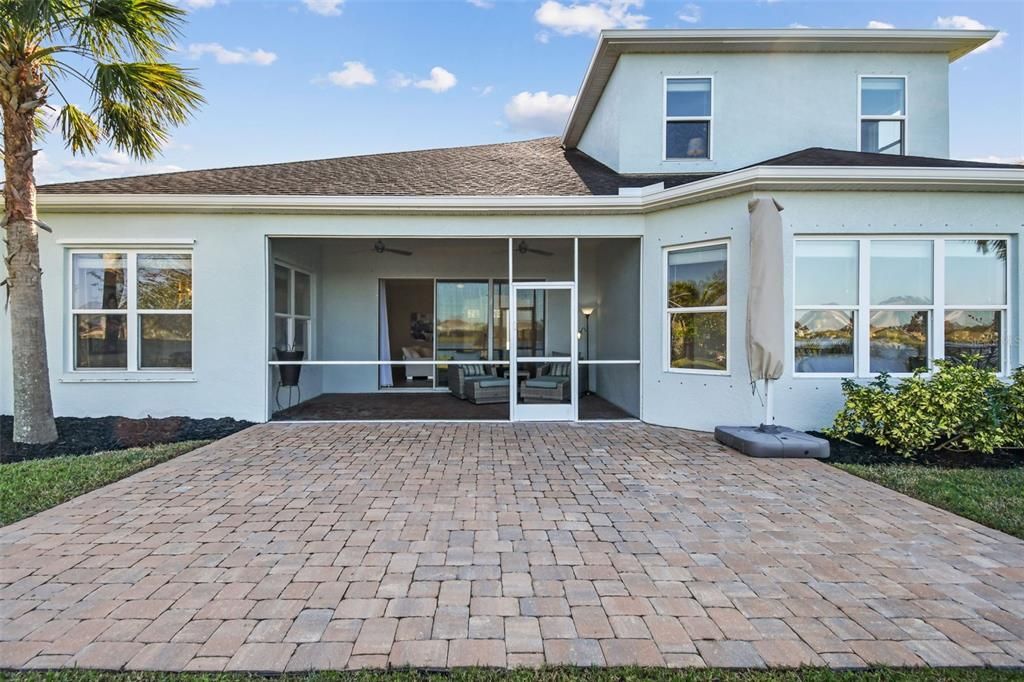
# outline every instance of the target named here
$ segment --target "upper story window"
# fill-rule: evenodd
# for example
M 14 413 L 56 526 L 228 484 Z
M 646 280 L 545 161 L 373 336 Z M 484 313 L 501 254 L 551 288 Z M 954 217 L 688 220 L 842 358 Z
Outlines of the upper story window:
M 860 151 L 867 152 L 900 155 L 905 154 L 906 126 L 906 77 L 860 77 Z
M 1005 373 L 1007 367 L 1008 263 L 1008 240 L 923 237 L 901 238 L 800 238 L 795 243 L 795 373 L 870 376 L 880 373 L 903 374 L 930 368 L 935 357 L 957 360 L 979 355 L 981 366 Z
M 71 325 L 74 342 L 73 367 L 77 370 L 191 370 L 192 363 L 192 254 L 186 251 L 97 250 L 72 252 L 71 257 Z
M 728 242 L 720 241 L 689 246 L 668 248 L 665 253 L 666 313 L 667 336 L 666 341 L 666 370 L 671 371 L 690 371 L 724 373 L 728 371 L 727 356 L 728 334 Z
M 665 113 L 665 160 L 706 160 L 711 159 L 712 95 L 712 78 L 666 78 Z

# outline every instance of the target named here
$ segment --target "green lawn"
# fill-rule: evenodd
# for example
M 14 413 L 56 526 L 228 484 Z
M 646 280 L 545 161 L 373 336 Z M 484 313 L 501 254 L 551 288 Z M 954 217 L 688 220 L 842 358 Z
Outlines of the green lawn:
M 78 456 L 69 456 L 10 463 L 0 465 L 0 526 L 10 524 L 81 495 L 206 444 L 211 441 L 187 441 Z
M 983 468 L 954 469 L 924 466 L 913 464 L 887 464 L 867 465 L 838 463 L 834 465 L 853 474 L 880 484 L 987 526 L 1024 539 L 1024 468 L 993 469 Z
M 404 670 L 386 671 L 332 672 L 282 676 L 278 679 L 308 682 L 550 682 L 670 682 L 953 682 L 1008 682 L 1021 680 L 1021 671 L 982 669 L 878 669 L 859 672 L 842 672 L 819 668 L 808 668 L 790 671 L 729 671 L 717 669 L 702 670 L 698 669 L 680 670 L 645 668 L 553 668 L 540 670 L 457 669 L 439 674 Z M 78 670 L 64 670 L 53 672 L 29 672 L 9 674 L 8 679 L 20 682 L 240 682 L 260 678 L 241 674 L 104 673 Z

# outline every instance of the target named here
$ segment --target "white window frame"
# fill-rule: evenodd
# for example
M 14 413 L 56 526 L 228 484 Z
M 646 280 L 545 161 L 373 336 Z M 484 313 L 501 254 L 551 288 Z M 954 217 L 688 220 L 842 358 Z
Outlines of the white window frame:
M 662 88 L 663 99 L 662 108 L 662 160 L 666 162 L 711 162 L 714 157 L 714 150 L 715 136 L 713 128 L 715 83 L 713 75 L 672 75 L 664 77 Z M 710 82 L 709 105 L 709 116 L 669 116 L 667 104 L 668 94 L 668 85 L 670 80 L 706 80 Z M 683 157 L 668 157 L 667 142 L 667 131 L 669 122 L 708 122 L 708 154 L 706 158 Z
M 909 156 L 909 79 L 907 75 L 862 74 L 857 77 L 857 122 L 856 126 L 857 142 L 857 152 L 863 151 L 862 142 L 862 123 L 866 121 L 902 121 L 902 147 L 900 156 Z M 889 116 L 865 115 L 862 111 L 862 103 L 863 79 L 903 79 L 903 115 Z
M 315 358 L 314 352 L 315 336 L 314 322 L 316 307 L 316 296 L 315 275 L 311 272 L 286 261 L 275 259 L 273 263 L 274 269 L 281 267 L 288 270 L 288 313 L 278 313 L 276 309 L 276 291 L 272 291 L 271 300 L 271 306 L 273 321 L 271 332 L 274 338 L 271 347 L 272 352 L 276 347 L 276 322 L 278 318 L 286 319 L 288 347 L 294 346 L 295 330 L 295 324 L 300 321 L 306 324 L 305 360 Z M 310 293 L 310 302 L 309 315 L 295 315 L 295 273 L 305 274 L 309 279 Z M 272 273 L 271 281 L 272 287 L 276 287 L 276 274 Z
M 732 327 L 731 317 L 732 285 L 731 246 L 729 237 L 705 241 L 673 245 L 663 247 L 662 260 L 662 307 L 664 312 L 662 318 L 664 327 L 662 335 L 663 348 L 662 352 L 663 362 L 663 371 L 669 373 L 726 376 L 731 375 L 731 342 L 730 331 Z M 668 261 L 671 253 L 719 245 L 726 246 L 726 304 L 719 306 L 704 306 L 687 308 L 669 307 L 668 295 L 669 287 Z M 682 313 L 721 313 L 726 313 L 726 367 L 722 370 L 683 368 L 671 367 L 671 315 Z
M 76 247 L 66 249 L 66 280 L 67 313 L 65 318 L 66 330 L 66 366 L 71 374 L 107 374 L 121 376 L 155 374 L 193 374 L 195 366 L 195 323 L 194 316 L 196 289 L 195 284 L 195 263 L 194 250 L 190 248 L 128 245 L 111 244 L 105 247 Z M 137 260 L 139 255 L 189 255 L 191 267 L 191 306 L 187 309 L 140 309 L 137 302 L 138 286 L 138 273 Z M 82 254 L 114 253 L 124 255 L 126 260 L 125 282 L 127 306 L 124 310 L 74 308 L 74 256 Z M 141 367 L 141 333 L 139 315 L 151 315 L 171 314 L 189 315 L 192 321 L 191 346 L 191 362 L 188 368 Z M 75 322 L 75 315 L 102 315 L 106 314 L 124 314 L 126 318 L 126 357 L 127 363 L 125 368 L 103 368 L 77 367 L 77 329 Z
M 1014 303 L 1011 282 L 1012 241 L 1008 235 L 978 234 L 949 234 L 945 235 L 901 233 L 878 235 L 798 235 L 794 237 L 792 295 L 794 316 L 790 328 L 792 347 L 789 357 L 792 363 L 790 374 L 795 378 L 876 378 L 880 373 L 870 371 L 870 319 L 872 310 L 927 310 L 930 316 L 926 375 L 935 367 L 935 361 L 945 358 L 945 314 L 947 310 L 966 310 L 995 311 L 1000 314 L 1000 365 L 997 375 L 1003 377 L 1008 376 L 1010 367 L 1010 335 L 1013 329 L 1011 315 Z M 927 241 L 932 243 L 933 272 L 932 277 L 933 295 L 931 304 L 890 305 L 870 304 L 870 280 L 871 246 L 872 241 Z M 801 241 L 858 241 L 858 297 L 856 305 L 797 305 L 797 273 L 796 244 Z M 1002 240 L 1007 242 L 1007 257 L 1004 263 L 1004 280 L 1006 288 L 1006 297 L 1003 304 L 950 305 L 945 302 L 945 247 L 946 241 Z M 854 371 L 849 373 L 796 372 L 795 322 L 799 313 L 807 310 L 851 310 L 854 314 Z M 911 376 L 911 372 L 894 373 L 890 376 L 899 378 Z

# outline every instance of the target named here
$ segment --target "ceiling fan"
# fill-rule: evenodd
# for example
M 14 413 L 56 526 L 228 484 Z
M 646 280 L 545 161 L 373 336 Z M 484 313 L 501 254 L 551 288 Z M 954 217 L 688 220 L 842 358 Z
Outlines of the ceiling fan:
M 376 240 L 373 246 L 373 249 L 376 253 L 381 254 L 387 252 L 405 256 L 409 256 L 413 255 L 413 252 L 404 250 L 386 247 L 385 243 L 381 240 Z
M 521 240 L 518 244 L 517 249 L 519 254 L 522 255 L 529 253 L 548 257 L 553 255 L 553 252 L 545 251 L 540 249 L 530 248 L 528 244 L 525 240 Z

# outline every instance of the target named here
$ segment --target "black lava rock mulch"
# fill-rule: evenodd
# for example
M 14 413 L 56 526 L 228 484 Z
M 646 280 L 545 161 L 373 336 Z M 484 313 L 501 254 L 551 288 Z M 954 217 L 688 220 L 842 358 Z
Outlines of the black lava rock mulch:
M 1024 466 L 1024 449 L 1008 449 L 998 450 L 991 454 L 972 452 L 958 452 L 942 450 L 926 451 L 907 457 L 885 450 L 870 442 L 860 442 L 855 443 L 834 439 L 828 439 L 830 443 L 830 456 L 827 461 L 831 463 L 867 464 L 913 464 L 950 469 L 973 468 L 990 468 L 995 469 L 1019 467 Z M 824 434 L 817 432 L 810 432 L 818 437 L 827 438 Z
M 13 417 L 0 414 L 0 462 L 7 462 L 66 455 L 78 455 L 134 447 L 191 440 L 220 439 L 250 426 L 252 422 L 223 418 L 194 419 L 183 417 L 132 419 L 117 417 L 85 418 L 60 417 L 56 419 L 58 438 L 57 442 L 41 445 L 17 444 L 12 442 Z

